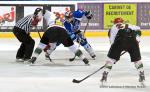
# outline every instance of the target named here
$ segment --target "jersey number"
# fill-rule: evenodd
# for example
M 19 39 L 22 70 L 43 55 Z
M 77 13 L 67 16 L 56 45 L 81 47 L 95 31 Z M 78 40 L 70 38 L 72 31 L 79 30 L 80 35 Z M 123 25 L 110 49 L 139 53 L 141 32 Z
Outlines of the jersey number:
M 122 24 L 118 24 L 115 26 L 119 29 L 122 29 L 123 27 L 123 25 Z

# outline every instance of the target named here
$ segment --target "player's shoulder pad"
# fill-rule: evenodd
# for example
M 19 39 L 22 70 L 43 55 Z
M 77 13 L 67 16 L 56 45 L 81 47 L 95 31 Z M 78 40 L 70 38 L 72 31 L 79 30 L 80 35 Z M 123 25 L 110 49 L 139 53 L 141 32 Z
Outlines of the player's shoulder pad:
M 140 27 L 138 26 L 129 24 L 129 28 L 131 28 L 133 30 L 140 30 Z
M 84 12 L 82 10 L 78 9 L 78 10 L 73 12 L 73 17 L 76 18 L 82 18 L 84 14 Z

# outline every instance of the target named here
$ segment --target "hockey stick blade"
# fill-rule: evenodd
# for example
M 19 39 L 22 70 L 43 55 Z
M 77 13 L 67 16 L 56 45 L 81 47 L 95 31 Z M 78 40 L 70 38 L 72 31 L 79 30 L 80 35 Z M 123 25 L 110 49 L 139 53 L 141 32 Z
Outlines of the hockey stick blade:
M 79 83 L 83 80 L 78 80 L 74 79 L 71 81 L 74 83 Z
M 71 58 L 69 60 L 70 62 L 74 61 L 75 57 Z
M 75 83 L 79 83 L 85 80 L 99 71 L 105 67 L 105 65 L 104 65 L 97 70 L 90 74 L 84 78 L 80 80 L 73 79 L 72 82 Z

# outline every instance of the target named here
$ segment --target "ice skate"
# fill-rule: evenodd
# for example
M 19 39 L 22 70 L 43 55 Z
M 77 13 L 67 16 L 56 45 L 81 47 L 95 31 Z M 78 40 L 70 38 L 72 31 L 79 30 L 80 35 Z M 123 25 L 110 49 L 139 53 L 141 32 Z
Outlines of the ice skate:
M 49 60 L 50 59 L 51 60 L 50 56 L 48 55 L 50 54 L 45 54 L 45 60 Z
M 139 82 L 144 82 L 145 81 L 144 70 L 142 73 L 140 70 L 139 78 Z
M 142 72 L 140 71 L 139 77 L 139 81 L 141 84 L 141 85 L 145 87 L 144 81 L 145 81 L 144 71 Z
M 89 65 L 89 62 L 87 58 L 84 58 L 83 61 L 86 65 Z
M 91 56 L 95 61 L 96 56 L 95 54 Z
M 103 85 L 107 82 L 107 78 L 108 72 L 104 71 L 103 74 L 103 75 L 100 81 L 102 84 Z
M 45 54 L 45 60 L 49 60 L 48 55 L 49 54 Z
M 36 57 L 32 57 L 28 62 L 32 64 L 34 64 L 37 58 Z

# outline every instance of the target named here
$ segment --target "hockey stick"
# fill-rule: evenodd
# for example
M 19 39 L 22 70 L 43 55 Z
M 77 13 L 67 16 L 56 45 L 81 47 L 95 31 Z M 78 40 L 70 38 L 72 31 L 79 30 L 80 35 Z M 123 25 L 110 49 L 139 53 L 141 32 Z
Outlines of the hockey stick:
M 41 38 L 42 38 L 40 34 L 39 29 L 38 31 L 36 26 L 36 29 L 41 40 Z M 52 62 L 51 58 L 48 56 L 49 61 Z M 53 61 L 53 63 L 54 63 L 54 62 Z
M 90 19 L 88 19 L 88 21 L 83 32 L 83 37 L 89 24 Z M 76 54 L 74 57 L 69 59 L 70 62 L 74 61 L 75 57 L 76 59 Z M 80 46 L 80 41 L 79 44 L 78 49 Z
M 42 38 L 38 29 L 37 31 L 40 38 L 41 39 Z
M 72 82 L 75 83 L 79 83 L 83 81 L 96 73 L 105 67 L 105 65 L 104 65 L 97 70 L 92 73 L 84 78 L 80 80 L 73 79 Z
M 105 67 L 105 65 L 104 65 L 97 70 L 87 76 L 80 80 L 73 79 L 72 82 L 75 83 L 79 83 L 83 81 L 96 73 Z M 123 53 L 122 52 L 120 56 L 124 55 L 126 52 L 125 50 Z

